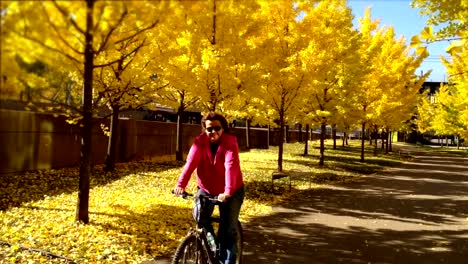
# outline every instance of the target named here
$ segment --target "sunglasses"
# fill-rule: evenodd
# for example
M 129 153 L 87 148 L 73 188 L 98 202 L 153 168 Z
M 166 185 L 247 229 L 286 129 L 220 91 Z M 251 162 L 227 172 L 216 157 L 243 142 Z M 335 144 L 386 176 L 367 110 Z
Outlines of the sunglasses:
M 214 131 L 213 130 L 217 132 L 219 132 L 221 130 L 221 126 L 214 126 L 212 127 L 208 127 L 207 126 L 206 131 L 210 133 Z

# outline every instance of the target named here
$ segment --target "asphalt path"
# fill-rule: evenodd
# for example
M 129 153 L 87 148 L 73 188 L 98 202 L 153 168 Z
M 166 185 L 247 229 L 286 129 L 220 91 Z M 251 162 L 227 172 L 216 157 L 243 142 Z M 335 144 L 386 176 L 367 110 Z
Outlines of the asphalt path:
M 468 263 L 468 157 L 448 153 L 428 152 L 413 148 L 405 147 L 410 153 L 412 159 L 395 168 L 390 169 L 384 172 L 367 176 L 357 182 L 350 184 L 330 186 L 297 194 L 289 201 L 274 208 L 273 214 L 266 217 L 259 218 L 248 224 L 244 233 L 246 242 L 244 256 L 245 263 L 265 264 L 270 263 L 452 263 Z
M 409 151 L 412 158 L 399 166 L 380 173 L 369 175 L 356 182 L 341 185 L 325 186 L 319 189 L 303 191 L 294 195 L 287 201 L 273 207 L 273 213 L 244 224 L 244 264 L 297 263 L 451 263 L 468 263 L 468 157 L 446 152 L 430 152 L 408 147 L 394 146 Z M 170 262 L 166 257 L 152 262 L 162 264 Z

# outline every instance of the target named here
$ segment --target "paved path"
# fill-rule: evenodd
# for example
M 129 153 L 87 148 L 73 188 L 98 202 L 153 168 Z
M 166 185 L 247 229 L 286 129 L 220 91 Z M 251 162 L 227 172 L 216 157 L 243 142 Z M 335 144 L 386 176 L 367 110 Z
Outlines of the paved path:
M 412 148 L 413 160 L 386 172 L 368 176 L 356 183 L 337 186 L 302 193 L 296 197 L 302 197 L 274 208 L 274 213 L 270 216 L 258 219 L 248 224 L 244 233 L 246 241 L 245 264 L 297 263 L 468 263 L 468 158 L 451 154 L 441 153 L 417 152 Z
M 386 172 L 368 176 L 355 183 L 338 186 L 331 186 L 318 190 L 307 191 L 300 193 L 290 201 L 274 207 L 272 215 L 256 219 L 252 222 L 244 225 L 245 246 L 244 263 L 248 264 L 295 263 L 448 263 L 468 263 L 468 158 L 452 154 L 424 152 L 410 149 L 414 159 Z M 163 259 L 152 263 L 170 263 Z

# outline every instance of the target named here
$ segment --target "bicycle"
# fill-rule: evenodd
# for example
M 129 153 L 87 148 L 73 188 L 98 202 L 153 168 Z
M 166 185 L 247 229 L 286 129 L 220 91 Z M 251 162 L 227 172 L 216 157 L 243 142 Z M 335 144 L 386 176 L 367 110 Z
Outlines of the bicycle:
M 190 263 L 197 264 L 220 264 L 219 255 L 219 248 L 216 236 L 212 234 L 217 249 L 214 249 L 214 245 L 210 244 L 208 239 L 207 230 L 198 224 L 197 220 L 195 218 L 196 226 L 191 228 L 186 236 L 182 241 L 177 248 L 173 258 L 172 264 L 186 264 Z M 237 233 L 236 237 L 237 251 L 236 264 L 242 264 L 243 240 L 242 227 L 240 222 L 238 220 L 237 227 Z M 215 205 L 219 205 L 221 203 L 216 196 L 201 195 L 197 196 L 189 193 L 184 193 L 181 198 L 187 199 L 188 196 L 194 197 L 194 200 L 199 199 L 206 199 Z M 219 223 L 220 221 L 219 217 L 212 217 L 210 219 L 212 223 L 214 222 Z

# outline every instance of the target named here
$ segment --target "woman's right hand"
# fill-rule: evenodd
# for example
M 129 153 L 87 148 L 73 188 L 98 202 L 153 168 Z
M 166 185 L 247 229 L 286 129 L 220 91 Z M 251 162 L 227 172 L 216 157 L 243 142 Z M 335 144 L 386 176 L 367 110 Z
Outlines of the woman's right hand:
M 185 193 L 185 189 L 180 187 L 176 186 L 173 191 L 174 194 L 177 195 L 183 195 Z

